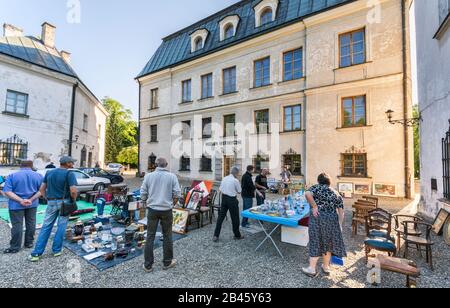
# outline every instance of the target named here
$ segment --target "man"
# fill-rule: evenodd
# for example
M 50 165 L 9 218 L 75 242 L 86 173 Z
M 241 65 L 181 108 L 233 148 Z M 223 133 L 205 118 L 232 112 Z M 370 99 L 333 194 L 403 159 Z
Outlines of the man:
M 250 166 L 247 167 L 247 172 L 243 175 L 242 180 L 242 190 L 243 206 L 243 210 L 245 211 L 251 209 L 253 206 L 253 201 L 255 197 L 255 191 L 257 195 L 257 197 L 261 198 L 262 196 L 260 192 L 256 190 L 256 187 L 253 181 L 253 175 L 254 167 L 250 165 Z M 243 218 L 241 226 L 244 228 L 248 228 L 250 224 L 248 218 Z
M 169 172 L 167 168 L 168 164 L 167 160 L 159 157 L 156 161 L 156 170 L 145 177 L 141 190 L 141 197 L 142 201 L 146 201 L 148 210 L 147 239 L 145 249 L 145 262 L 143 266 L 145 272 L 150 272 L 153 270 L 154 258 L 154 243 L 158 225 L 161 224 L 163 236 L 163 269 L 167 270 L 176 266 L 177 260 L 173 258 L 173 240 L 172 236 L 173 214 L 173 207 L 176 199 L 181 197 L 181 189 L 176 175 Z
M 4 191 L 9 200 L 9 213 L 12 226 L 11 235 L 10 247 L 3 252 L 6 254 L 14 254 L 19 252 L 22 247 L 23 235 L 23 230 L 24 218 L 26 227 L 24 248 L 33 248 L 34 237 L 36 229 L 36 217 L 38 204 L 38 200 L 40 196 L 39 190 L 43 180 L 42 176 L 32 170 L 33 166 L 33 161 L 22 161 L 20 171 L 9 176 L 5 184 Z
M 64 238 L 69 218 L 60 216 L 60 211 L 61 207 L 64 202 L 70 202 L 77 199 L 78 195 L 77 186 L 77 180 L 74 173 L 69 171 L 74 167 L 76 160 L 68 156 L 65 156 L 60 159 L 60 168 L 48 171 L 45 176 L 42 184 L 40 190 L 41 195 L 45 197 L 48 201 L 45 219 L 33 252 L 30 257 L 30 262 L 38 262 L 46 249 L 47 244 L 53 228 L 58 219 L 57 230 L 53 242 L 52 252 L 54 257 L 58 257 L 62 255 L 62 250 Z
M 221 231 L 222 225 L 227 215 L 228 211 L 230 212 L 235 240 L 240 240 L 244 238 L 240 233 L 239 202 L 236 196 L 242 192 L 241 185 L 238 178 L 240 172 L 238 167 L 233 167 L 230 175 L 224 178 L 222 182 L 220 187 L 220 191 L 222 194 L 222 203 L 217 223 L 213 240 L 214 242 L 218 242 Z
M 257 205 L 259 206 L 263 204 L 264 204 L 266 197 L 266 191 L 269 189 L 267 176 L 269 173 L 268 169 L 262 169 L 260 175 L 257 176 L 255 180 L 257 191 L 258 192 L 257 199 Z

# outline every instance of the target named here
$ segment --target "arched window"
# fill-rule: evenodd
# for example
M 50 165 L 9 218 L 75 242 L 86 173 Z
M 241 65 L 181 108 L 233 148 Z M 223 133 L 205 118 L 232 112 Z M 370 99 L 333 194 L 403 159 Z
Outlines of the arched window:
M 224 39 L 228 39 L 234 36 L 235 34 L 235 29 L 233 25 L 234 24 L 228 24 L 225 28 L 225 35 Z
M 203 47 L 203 39 L 200 37 L 196 39 L 195 42 L 195 51 L 198 51 L 202 49 Z
M 261 23 L 260 21 L 261 26 L 265 25 L 271 22 L 272 22 L 273 18 L 273 12 L 271 8 L 265 8 L 261 14 Z

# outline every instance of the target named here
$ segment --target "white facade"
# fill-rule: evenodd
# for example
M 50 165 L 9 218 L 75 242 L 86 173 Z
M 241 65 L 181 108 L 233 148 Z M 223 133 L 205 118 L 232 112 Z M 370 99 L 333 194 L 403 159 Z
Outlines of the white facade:
M 427 1 L 415 0 L 410 12 L 415 15 L 415 23 L 417 54 L 417 91 L 419 107 L 423 121 L 420 125 L 421 145 L 421 188 L 422 194 L 421 211 L 427 216 L 434 218 L 441 208 L 445 207 L 450 210 L 450 198 L 444 198 L 444 182 L 443 149 L 442 142 L 450 128 L 450 30 L 448 26 L 450 18 L 447 19 L 447 27 L 444 28 L 445 17 L 450 13 L 450 0 L 439 0 Z M 441 30 L 440 35 L 436 35 L 440 26 Z

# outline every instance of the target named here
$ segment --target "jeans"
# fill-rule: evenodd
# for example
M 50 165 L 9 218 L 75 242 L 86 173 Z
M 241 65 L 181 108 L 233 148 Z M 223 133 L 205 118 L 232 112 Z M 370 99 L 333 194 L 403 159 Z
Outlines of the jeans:
M 34 251 L 32 252 L 32 256 L 41 256 L 44 252 L 56 221 L 58 220 L 56 233 L 53 242 L 52 250 L 54 254 L 62 252 L 63 243 L 69 219 L 69 217 L 63 217 L 59 216 L 60 211 L 63 201 L 61 200 L 56 200 L 54 201 L 48 201 L 45 219 L 42 228 L 38 237 Z M 70 202 L 70 200 L 65 200 L 66 202 Z
M 10 249 L 15 250 L 19 250 L 22 248 L 24 219 L 25 221 L 26 230 L 25 235 L 25 241 L 24 246 L 27 247 L 33 245 L 36 228 L 36 218 L 37 208 L 25 208 L 22 210 L 9 211 L 12 226 L 11 233 Z
M 243 211 L 245 211 L 251 209 L 253 206 L 253 198 L 243 198 Z M 248 218 L 243 218 L 242 221 L 242 227 L 246 227 L 248 224 Z
M 163 262 L 164 266 L 169 266 L 173 259 L 173 240 L 172 236 L 173 214 L 173 210 L 165 211 L 158 211 L 149 209 L 148 214 L 147 237 L 144 255 L 146 268 L 151 268 L 154 263 L 154 245 L 156 234 L 158 227 L 159 223 L 161 223 L 163 238 Z
M 262 197 L 261 198 L 258 194 L 256 197 L 257 201 L 257 206 L 263 205 L 265 201 L 266 197 L 266 194 L 263 192 L 260 193 L 264 196 Z
M 217 223 L 214 235 L 215 237 L 219 237 L 221 232 L 222 225 L 227 215 L 229 210 L 232 222 L 233 230 L 235 237 L 240 238 L 241 236 L 240 229 L 239 206 L 239 200 L 235 197 L 230 197 L 226 195 L 222 195 L 222 203 Z

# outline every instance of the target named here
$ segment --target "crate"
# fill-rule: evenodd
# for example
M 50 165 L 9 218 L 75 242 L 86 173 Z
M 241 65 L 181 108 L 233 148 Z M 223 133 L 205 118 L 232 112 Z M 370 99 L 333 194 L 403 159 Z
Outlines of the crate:
M 307 247 L 309 243 L 309 228 L 307 227 L 301 226 L 293 228 L 294 227 L 287 227 L 283 226 L 282 229 L 282 242 L 291 244 L 304 247 Z

